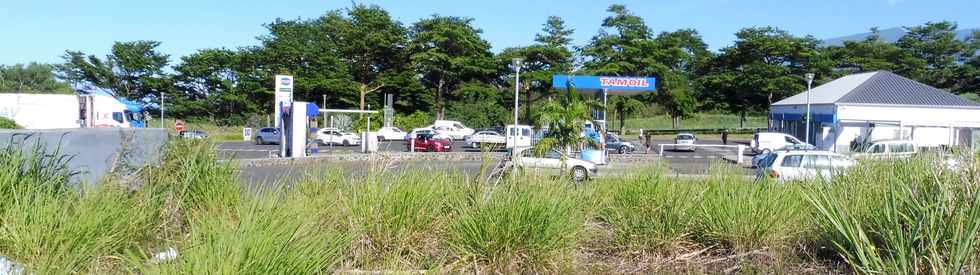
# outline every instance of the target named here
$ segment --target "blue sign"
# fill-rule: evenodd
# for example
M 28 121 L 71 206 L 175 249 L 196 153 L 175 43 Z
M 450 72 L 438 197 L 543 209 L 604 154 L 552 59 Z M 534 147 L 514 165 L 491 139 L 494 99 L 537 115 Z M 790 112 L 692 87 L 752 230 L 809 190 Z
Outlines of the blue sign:
M 604 91 L 611 95 L 636 95 L 656 90 L 656 79 L 652 77 L 629 77 L 607 76 L 582 76 L 554 75 L 552 83 L 554 89 L 565 89 L 571 84 L 576 90 L 587 92 L 597 92 Z

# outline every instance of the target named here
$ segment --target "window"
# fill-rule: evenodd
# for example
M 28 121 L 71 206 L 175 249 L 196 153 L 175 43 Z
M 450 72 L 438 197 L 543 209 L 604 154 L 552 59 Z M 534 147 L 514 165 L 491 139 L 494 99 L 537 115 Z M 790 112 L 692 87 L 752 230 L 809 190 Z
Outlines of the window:
M 785 140 L 787 143 L 794 144 L 799 144 L 800 142 L 796 139 L 790 136 L 785 136 Z
M 799 167 L 802 161 L 803 157 L 802 155 L 789 155 L 791 156 L 786 156 L 783 160 L 781 164 L 782 167 Z
M 466 128 L 464 126 L 458 123 L 454 123 L 453 126 L 454 127 L 458 129 L 461 129 Z
M 914 152 L 914 149 L 912 144 L 906 143 L 894 143 L 888 145 L 889 149 L 891 153 L 909 153 Z
M 526 137 L 530 137 L 531 135 L 531 130 L 526 128 L 522 129 L 521 130 L 522 136 Z
M 514 128 L 510 128 L 509 131 L 509 136 L 516 136 L 516 129 Z
M 805 158 L 804 168 L 815 169 L 830 169 L 832 165 L 828 156 L 824 155 L 810 155 Z
M 118 122 L 119 123 L 124 123 L 125 119 L 124 118 L 124 114 L 121 112 L 113 112 L 112 115 L 112 119 Z
M 550 150 L 552 151 L 548 151 L 544 156 L 545 158 L 554 159 L 560 159 L 561 157 L 561 153 L 555 150 Z
M 885 148 L 883 144 L 877 144 L 873 146 L 872 147 L 869 151 L 871 153 L 876 153 L 878 154 L 883 153 L 885 152 Z

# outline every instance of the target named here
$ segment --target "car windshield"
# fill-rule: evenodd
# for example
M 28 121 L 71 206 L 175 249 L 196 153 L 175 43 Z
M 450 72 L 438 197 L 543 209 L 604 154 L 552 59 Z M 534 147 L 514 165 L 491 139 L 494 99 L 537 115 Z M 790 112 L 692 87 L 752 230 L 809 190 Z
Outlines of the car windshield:
M 693 140 L 694 138 L 694 136 L 692 135 L 677 135 L 676 138 L 678 140 Z

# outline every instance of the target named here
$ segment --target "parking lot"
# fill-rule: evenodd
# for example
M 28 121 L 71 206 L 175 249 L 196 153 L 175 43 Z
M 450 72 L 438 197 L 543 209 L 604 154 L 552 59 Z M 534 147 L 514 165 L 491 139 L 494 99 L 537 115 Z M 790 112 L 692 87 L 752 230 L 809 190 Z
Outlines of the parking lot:
M 647 162 L 659 160 L 664 161 L 673 174 L 686 175 L 705 175 L 712 164 L 731 163 L 737 153 L 736 148 L 720 147 L 699 147 L 694 151 L 676 151 L 670 146 L 665 146 L 663 156 L 659 154 L 660 144 L 673 144 L 673 140 L 652 140 L 651 150 L 647 153 L 643 146 L 636 140 L 630 140 L 638 149 L 629 156 L 620 157 L 614 152 L 610 152 L 612 162 L 601 169 L 607 172 L 615 172 L 632 169 L 639 169 Z M 355 174 L 366 172 L 371 168 L 362 161 L 331 161 L 315 164 L 281 164 L 250 168 L 243 172 L 243 176 L 254 180 L 263 181 L 280 177 L 295 178 L 326 167 L 334 166 Z M 217 144 L 217 150 L 224 159 L 252 160 L 274 158 L 278 151 L 279 145 L 260 145 L 242 142 L 223 142 Z M 453 171 L 473 175 L 478 173 L 482 162 L 475 160 L 435 160 L 431 161 L 403 161 L 393 164 L 393 169 L 431 169 Z M 361 146 L 319 146 L 320 156 L 333 155 L 357 155 Z M 392 153 L 409 151 L 404 141 L 387 141 L 379 143 L 379 151 Z M 463 141 L 455 141 L 451 152 L 480 152 L 477 150 L 466 147 Z M 702 145 L 721 145 L 720 141 L 708 141 L 697 142 Z M 747 144 L 747 141 L 730 141 L 728 145 Z M 752 153 L 746 152 L 743 161 L 749 162 Z M 440 152 L 417 152 L 421 154 L 447 154 Z M 622 163 L 625 157 L 630 157 L 630 164 Z M 753 170 L 743 167 L 746 174 L 751 174 Z M 490 154 L 501 155 L 501 150 Z

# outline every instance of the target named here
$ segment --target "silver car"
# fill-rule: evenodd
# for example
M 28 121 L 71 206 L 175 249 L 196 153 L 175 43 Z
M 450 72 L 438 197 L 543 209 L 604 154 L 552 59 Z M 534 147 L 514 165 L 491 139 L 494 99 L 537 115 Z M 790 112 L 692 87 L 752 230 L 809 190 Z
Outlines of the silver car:
M 675 136 L 674 141 L 675 145 L 673 149 L 676 151 L 682 150 L 694 152 L 696 149 L 696 141 L 697 139 L 695 135 L 691 133 L 680 133 Z
M 280 140 L 280 135 L 281 135 L 280 131 L 276 128 L 260 128 L 256 133 L 254 138 L 255 144 L 261 145 L 270 144 L 279 144 Z

